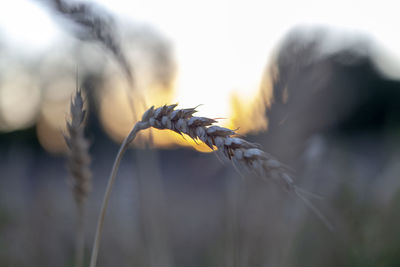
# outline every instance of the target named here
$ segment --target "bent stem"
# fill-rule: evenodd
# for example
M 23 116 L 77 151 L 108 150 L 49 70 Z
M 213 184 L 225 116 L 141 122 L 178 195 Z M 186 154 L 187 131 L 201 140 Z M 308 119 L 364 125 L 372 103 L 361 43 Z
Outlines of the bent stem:
M 119 167 L 122 158 L 129 145 L 133 140 L 138 132 L 149 127 L 149 124 L 141 121 L 135 124 L 135 125 L 129 134 L 124 140 L 121 146 L 115 159 L 105 192 L 99 217 L 94 241 L 92 251 L 90 263 L 90 267 L 95 267 L 96 265 L 101 238 L 104 222 L 106 212 L 111 192 Z

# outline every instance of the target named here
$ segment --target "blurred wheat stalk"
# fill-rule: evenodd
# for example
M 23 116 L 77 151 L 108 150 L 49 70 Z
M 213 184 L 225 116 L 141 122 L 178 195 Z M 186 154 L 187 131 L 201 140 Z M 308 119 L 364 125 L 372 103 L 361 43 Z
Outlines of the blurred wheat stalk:
M 82 267 L 84 262 L 85 234 L 85 203 L 91 188 L 91 171 L 89 166 L 91 159 L 88 151 L 89 143 L 84 134 L 84 124 L 86 112 L 83 107 L 84 103 L 81 91 L 77 89 L 75 96 L 71 99 L 70 110 L 70 120 L 66 120 L 68 135 L 65 135 L 65 140 L 68 147 L 68 168 L 71 175 L 69 181 L 77 207 L 77 211 L 78 219 L 76 233 L 75 258 L 75 267 Z
M 143 114 L 142 120 L 136 123 L 131 131 L 122 144 L 116 157 L 109 179 L 103 201 L 93 246 L 90 267 L 95 267 L 97 259 L 104 220 L 111 191 L 123 155 L 139 131 L 152 127 L 161 130 L 171 130 L 183 136 L 185 134 L 194 140 L 203 142 L 212 149 L 217 151 L 220 156 L 233 162 L 235 167 L 241 167 L 254 173 L 264 179 L 269 178 L 285 185 L 287 189 L 294 193 L 303 200 L 306 205 L 310 207 L 325 224 L 328 228 L 332 228 L 330 224 L 325 218 L 312 204 L 303 194 L 307 192 L 296 186 L 287 169 L 284 165 L 267 153 L 261 150 L 258 145 L 246 141 L 238 136 L 234 130 L 229 129 L 213 125 L 217 121 L 210 118 L 192 116 L 197 112 L 195 108 L 181 109 L 175 109 L 177 105 L 165 105 L 156 109 L 152 107 Z

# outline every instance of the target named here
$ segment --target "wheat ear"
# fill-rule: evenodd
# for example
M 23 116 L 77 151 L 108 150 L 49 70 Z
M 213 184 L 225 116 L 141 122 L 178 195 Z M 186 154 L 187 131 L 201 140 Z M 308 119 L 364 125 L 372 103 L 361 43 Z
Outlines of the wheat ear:
M 304 204 L 310 208 L 329 230 L 333 231 L 333 226 L 317 208 L 305 196 L 316 196 L 304 190 L 296 185 L 293 180 L 287 167 L 272 156 L 266 152 L 260 149 L 259 145 L 247 141 L 239 137 L 235 131 L 230 129 L 214 125 L 216 120 L 205 117 L 197 117 L 192 115 L 196 113 L 196 108 L 182 109 L 175 109 L 177 105 L 165 105 L 156 109 L 152 107 L 145 112 L 141 121 L 148 123 L 151 127 L 159 129 L 166 129 L 174 131 L 179 134 L 185 134 L 195 141 L 202 141 L 213 150 L 216 150 L 224 158 L 231 161 L 236 169 L 236 165 L 241 166 L 257 175 L 263 179 L 271 179 L 284 185 L 288 191 L 292 192 L 302 200 Z
M 181 135 L 185 134 L 195 141 L 201 141 L 214 150 L 218 151 L 222 156 L 236 164 L 240 165 L 249 170 L 264 178 L 270 178 L 284 184 L 287 189 L 295 193 L 306 205 L 310 207 L 329 229 L 333 228 L 326 219 L 303 194 L 305 191 L 296 186 L 288 172 L 288 168 L 274 158 L 269 154 L 261 150 L 257 144 L 251 143 L 243 139 L 238 137 L 237 133 L 233 130 L 214 125 L 216 120 L 209 118 L 192 116 L 197 112 L 196 108 L 180 109 L 175 109 L 177 105 L 172 105 L 167 105 L 157 108 L 152 107 L 144 113 L 140 122 L 136 123 L 134 127 L 122 144 L 116 158 L 110 175 L 103 202 L 98 222 L 95 239 L 93 247 L 90 267 L 95 267 L 97 259 L 98 252 L 105 215 L 112 186 L 114 182 L 122 156 L 138 132 L 151 127 L 162 130 L 171 130 Z
M 71 119 L 66 121 L 68 134 L 64 137 L 68 148 L 68 168 L 71 174 L 70 183 L 77 206 L 78 220 L 76 233 L 75 260 L 75 267 L 82 267 L 84 258 L 84 236 L 85 214 L 85 203 L 91 188 L 91 173 L 89 165 L 91 159 L 88 151 L 89 143 L 84 134 L 84 122 L 86 111 L 83 107 L 84 102 L 80 90 L 77 90 L 73 99 L 71 100 L 70 109 Z

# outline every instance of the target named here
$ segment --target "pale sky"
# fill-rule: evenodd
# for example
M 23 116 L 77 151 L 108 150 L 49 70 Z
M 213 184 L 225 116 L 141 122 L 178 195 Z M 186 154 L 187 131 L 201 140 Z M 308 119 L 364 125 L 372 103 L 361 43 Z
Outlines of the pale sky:
M 375 60 L 381 70 L 391 78 L 400 79 L 400 35 L 398 31 L 400 25 L 399 4 L 395 1 L 384 1 L 346 0 L 324 1 L 313 0 L 293 1 L 286 0 L 272 1 L 250 0 L 205 0 L 199 1 L 177 0 L 95 0 L 124 22 L 131 22 L 135 25 L 148 25 L 158 31 L 172 44 L 178 69 L 175 101 L 186 108 L 203 104 L 202 115 L 213 117 L 229 117 L 231 113 L 230 106 L 230 97 L 233 92 L 238 93 L 245 101 L 255 97 L 264 70 L 267 65 L 274 50 L 288 31 L 297 25 L 312 25 L 328 27 L 332 32 L 332 42 L 327 43 L 327 51 L 352 41 L 354 37 L 363 36 L 371 40 L 371 45 L 375 50 Z M 45 9 L 38 6 L 31 0 L 13 0 L 3 4 L 0 10 L 0 44 L 6 47 L 9 52 L 28 58 L 40 55 L 61 36 L 66 35 L 59 27 Z M 2 105 L 0 100 L 0 107 L 13 106 L 11 99 Z M 4 96 L 11 90 L 2 88 L 0 95 Z M 20 95 L 26 95 L 23 90 Z M 9 64 L 4 61 L 0 64 Z
M 377 44 L 383 47 L 393 61 L 400 59 L 400 36 L 398 32 L 400 21 L 398 1 L 384 1 L 346 0 L 324 1 L 313 0 L 293 1 L 286 0 L 274 1 L 248 0 L 205 0 L 201 1 L 169 0 L 148 0 L 144 1 L 132 0 L 95 0 L 100 4 L 125 20 L 148 24 L 161 32 L 174 45 L 180 73 L 178 86 L 188 91 L 210 88 L 210 91 L 221 90 L 225 93 L 234 90 L 242 90 L 248 92 L 249 87 L 257 86 L 262 72 L 272 51 L 289 29 L 297 25 L 325 25 L 340 31 L 344 30 L 347 35 L 358 34 L 365 34 L 376 40 Z M 10 46 L 16 48 L 26 47 L 27 42 L 32 52 L 42 51 L 53 42 L 60 31 L 46 11 L 36 6 L 32 0 L 13 0 L 6 3 L 0 11 L 0 30 L 3 34 L 2 39 Z M 194 89 L 193 80 L 199 81 Z M 391 71 L 398 75 L 398 71 Z M 190 84 L 192 89 L 186 88 Z M 182 90 L 182 97 L 186 97 Z M 211 86 L 208 81 L 213 81 Z

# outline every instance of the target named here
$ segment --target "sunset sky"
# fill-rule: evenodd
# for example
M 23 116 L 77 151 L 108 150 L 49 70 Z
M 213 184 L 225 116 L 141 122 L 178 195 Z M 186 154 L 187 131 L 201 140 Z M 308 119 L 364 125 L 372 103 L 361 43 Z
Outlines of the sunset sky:
M 239 97 L 245 108 L 249 109 L 257 96 L 262 76 L 281 40 L 289 30 L 298 25 L 309 26 L 315 25 L 324 26 L 331 30 L 332 40 L 326 44 L 324 53 L 329 53 L 361 36 L 371 40 L 371 46 L 374 52 L 374 59 L 381 71 L 391 78 L 400 78 L 400 35 L 397 34 L 400 23 L 396 1 L 380 1 L 378 6 L 376 1 L 350 1 L 340 0 L 328 2 L 322 1 L 246 1 L 242 0 L 220 1 L 206 0 L 197 2 L 178 0 L 165 1 L 159 0 L 140 1 L 134 0 L 98 0 L 93 1 L 107 9 L 124 24 L 129 24 L 150 27 L 159 33 L 161 37 L 171 44 L 177 67 L 173 93 L 168 100 L 179 103 L 181 107 L 191 107 L 203 104 L 199 109 L 201 115 L 212 117 L 225 118 L 221 123 L 233 127 L 239 127 L 229 120 L 235 112 L 231 104 L 233 96 Z M 43 91 L 24 66 L 25 62 L 34 62 L 47 55 L 47 51 L 56 44 L 68 44 L 73 38 L 69 37 L 54 20 L 47 10 L 32 0 L 9 1 L 0 10 L 0 46 L 3 60 L 0 64 L 2 72 L 0 90 L 0 130 L 5 132 L 26 128 L 46 117 L 46 128 L 38 128 L 38 132 L 48 132 L 51 127 L 54 132 L 58 132 L 66 115 L 67 102 L 60 106 L 57 101 L 64 99 L 68 101 L 75 85 L 75 76 L 66 77 L 54 84 L 54 88 L 65 88 L 55 91 L 47 90 Z M 118 132 L 116 139 L 120 139 L 126 131 L 126 127 L 122 130 L 111 123 L 116 121 L 109 112 L 113 105 L 124 106 L 115 104 L 123 97 L 121 91 L 116 90 L 108 97 L 107 108 L 102 116 L 105 129 L 111 134 Z M 57 65 L 57 55 L 43 62 Z M 125 110 L 114 109 L 116 116 L 122 114 Z M 126 121 L 128 129 L 131 123 L 129 117 Z M 261 123 L 259 128 L 265 128 L 265 124 Z M 246 132 L 246 126 L 240 129 Z M 113 79 L 114 84 L 119 82 Z

